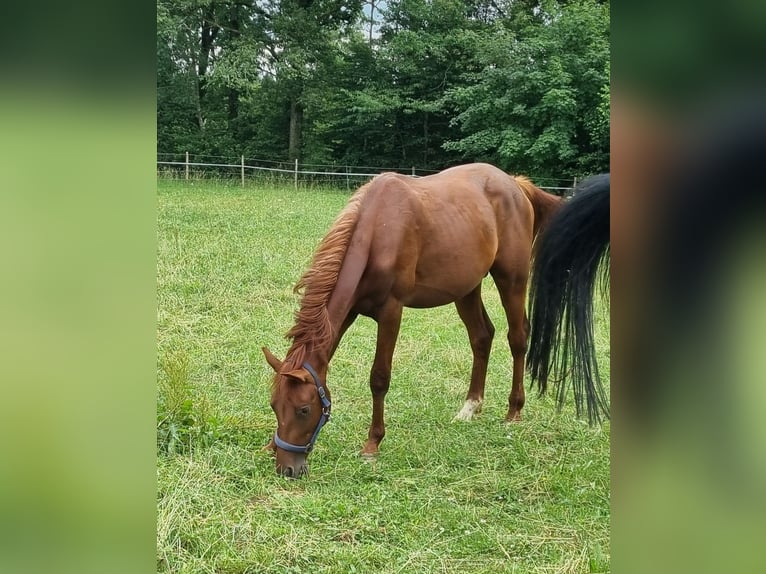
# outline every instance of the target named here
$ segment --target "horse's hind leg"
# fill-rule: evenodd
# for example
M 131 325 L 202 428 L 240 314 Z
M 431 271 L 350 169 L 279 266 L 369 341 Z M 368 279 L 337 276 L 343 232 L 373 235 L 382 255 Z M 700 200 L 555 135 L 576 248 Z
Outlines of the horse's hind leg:
M 455 417 L 455 420 L 471 420 L 473 416 L 481 411 L 484 395 L 484 390 L 489 356 L 495 330 L 481 299 L 481 283 L 474 290 L 465 297 L 455 302 L 458 313 L 467 330 L 473 355 L 473 361 L 470 384 L 464 405 Z
M 528 275 L 528 265 L 521 265 L 514 267 L 514 271 L 507 273 L 497 270 L 492 273 L 499 291 L 508 322 L 508 340 L 513 360 L 512 388 L 509 397 L 509 409 L 506 416 L 506 421 L 516 421 L 521 420 L 521 411 L 525 402 L 525 393 L 523 383 L 529 326 L 525 310 L 526 292 L 526 287 Z
M 375 318 L 378 324 L 376 351 L 370 377 L 370 386 L 372 395 L 373 407 L 372 421 L 368 433 L 368 438 L 360 454 L 370 456 L 377 454 L 379 445 L 385 435 L 384 412 L 384 400 L 390 384 L 392 358 L 400 326 L 402 314 L 402 303 L 390 298 L 378 312 Z

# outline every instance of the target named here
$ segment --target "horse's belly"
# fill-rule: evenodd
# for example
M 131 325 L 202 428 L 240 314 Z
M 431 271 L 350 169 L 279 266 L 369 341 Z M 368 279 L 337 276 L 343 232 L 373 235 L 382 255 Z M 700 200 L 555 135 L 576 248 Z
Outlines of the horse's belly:
M 415 279 L 408 292 L 400 299 L 406 306 L 423 308 L 439 306 L 451 303 L 467 295 L 479 284 L 487 273 L 492 263 L 492 259 L 487 256 L 477 256 L 471 259 L 446 257 L 437 262 L 418 265 L 415 275 Z
M 463 292 L 447 291 L 434 287 L 423 285 L 419 285 L 403 299 L 402 303 L 407 307 L 416 308 L 430 308 L 450 304 L 466 295 L 470 290 Z

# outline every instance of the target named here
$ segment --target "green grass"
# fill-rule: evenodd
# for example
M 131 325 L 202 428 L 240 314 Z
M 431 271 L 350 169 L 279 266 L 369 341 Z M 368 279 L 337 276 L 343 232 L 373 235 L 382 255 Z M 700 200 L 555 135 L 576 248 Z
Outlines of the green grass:
M 371 416 L 371 401 L 367 382 L 374 349 L 375 323 L 361 317 L 346 334 L 331 365 L 328 383 L 333 393 L 333 419 L 324 429 L 311 456 L 311 477 L 294 482 L 275 475 L 273 459 L 261 450 L 275 429 L 275 419 L 269 407 L 271 372 L 259 348 L 266 345 L 281 359 L 288 345 L 283 335 L 291 325 L 298 300 L 291 288 L 308 263 L 317 244 L 349 197 L 346 191 L 242 188 L 207 182 L 192 184 L 160 181 L 158 199 L 158 436 L 158 512 L 157 567 L 160 572 L 216 573 L 425 572 L 609 572 L 609 424 L 593 429 L 575 418 L 571 407 L 557 414 L 553 398 L 528 390 L 523 422 L 510 426 L 503 423 L 510 386 L 511 362 L 502 310 L 491 279 L 485 280 L 484 294 L 488 312 L 498 330 L 491 356 L 483 414 L 470 423 L 451 422 L 464 400 L 472 357 L 466 335 L 453 306 L 427 310 L 405 310 L 386 407 L 387 434 L 377 461 L 367 462 L 358 456 Z M 598 320 L 599 358 L 607 384 L 609 379 L 608 309 L 602 306 Z M 177 425 L 173 448 L 167 448 L 171 422 Z

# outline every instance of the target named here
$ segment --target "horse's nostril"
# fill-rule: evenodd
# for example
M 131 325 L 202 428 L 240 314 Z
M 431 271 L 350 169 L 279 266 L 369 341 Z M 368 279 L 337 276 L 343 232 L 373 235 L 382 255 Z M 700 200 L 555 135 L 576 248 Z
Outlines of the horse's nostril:
M 289 478 L 293 478 L 295 476 L 295 472 L 294 467 L 290 466 L 286 466 L 282 471 L 283 475 Z

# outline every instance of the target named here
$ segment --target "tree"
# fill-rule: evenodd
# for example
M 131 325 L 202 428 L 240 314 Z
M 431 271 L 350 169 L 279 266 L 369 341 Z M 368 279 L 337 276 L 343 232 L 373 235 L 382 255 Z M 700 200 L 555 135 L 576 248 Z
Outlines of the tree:
M 540 178 L 569 178 L 609 169 L 609 4 L 590 0 L 555 1 L 539 0 L 191 0 L 157 0 L 158 89 L 158 147 L 162 151 L 256 157 L 266 159 L 381 167 L 443 168 L 462 161 L 489 161 L 507 170 Z
M 231 145 L 228 119 L 237 112 L 230 99 L 228 113 L 219 92 L 220 87 L 212 81 L 215 67 L 226 46 L 238 33 L 239 19 L 242 8 L 239 4 L 215 0 L 158 0 L 157 9 L 158 71 L 158 145 L 164 150 L 169 143 L 171 149 L 177 149 L 180 143 L 200 153 L 219 153 Z M 188 124 L 189 110 L 193 110 L 194 126 Z
M 546 10 L 539 4 L 525 14 L 517 15 L 511 23 L 498 22 L 494 39 L 481 45 L 482 71 L 469 77 L 466 84 L 452 90 L 448 96 L 458 110 L 452 124 L 459 128 L 462 136 L 445 142 L 445 149 L 459 151 L 465 159 L 489 161 L 511 171 L 528 173 L 538 177 L 570 177 L 608 170 L 608 130 L 604 131 L 605 105 L 608 100 L 608 6 L 592 2 L 569 2 L 562 5 L 552 2 Z
M 193 106 L 196 111 L 197 131 L 182 140 L 190 144 L 196 143 L 196 151 L 222 151 L 240 147 L 247 132 L 246 119 L 255 115 L 242 109 L 242 103 L 274 109 L 275 103 L 285 107 L 290 119 L 285 136 L 289 158 L 297 158 L 301 154 L 305 92 L 311 88 L 325 61 L 331 61 L 342 31 L 358 18 L 362 0 L 281 0 L 277 3 L 240 0 L 158 0 L 158 96 L 158 131 L 162 133 L 160 144 L 170 143 L 181 130 L 178 121 L 167 117 L 167 111 L 177 105 L 186 108 Z M 263 120 L 274 128 L 280 124 L 265 116 Z M 266 95 L 278 98 L 264 103 L 259 97 Z
M 459 155 L 446 151 L 441 144 L 450 132 L 450 110 L 444 107 L 443 94 L 452 87 L 459 85 L 465 72 L 476 68 L 473 55 L 477 23 L 469 19 L 466 4 L 461 0 L 391 0 L 383 10 L 379 37 L 371 43 L 369 35 L 357 38 L 345 53 L 348 70 L 353 70 L 354 77 L 347 75 L 343 84 L 343 95 L 339 100 L 348 112 L 336 115 L 332 123 L 335 148 L 344 161 L 383 166 L 403 167 L 417 165 L 423 168 L 441 168 L 455 161 Z

